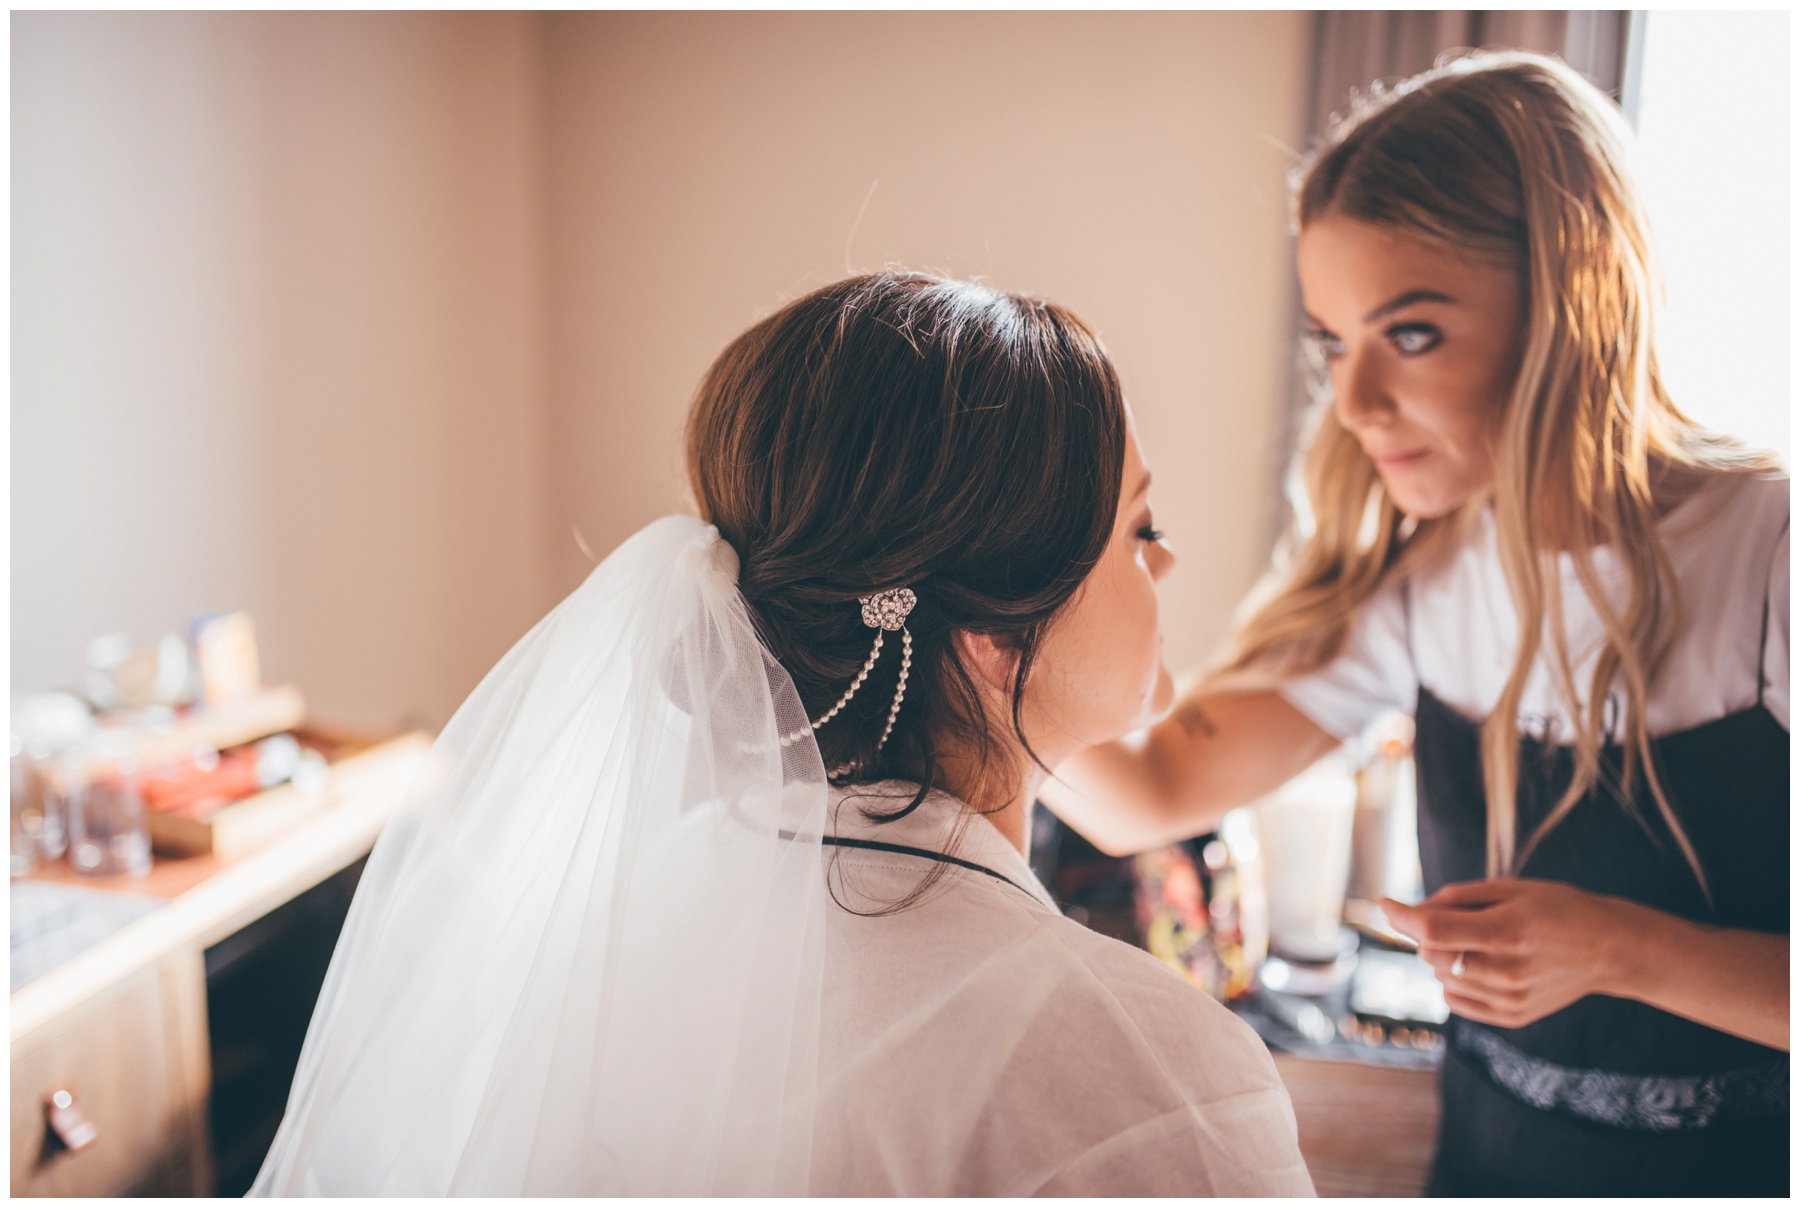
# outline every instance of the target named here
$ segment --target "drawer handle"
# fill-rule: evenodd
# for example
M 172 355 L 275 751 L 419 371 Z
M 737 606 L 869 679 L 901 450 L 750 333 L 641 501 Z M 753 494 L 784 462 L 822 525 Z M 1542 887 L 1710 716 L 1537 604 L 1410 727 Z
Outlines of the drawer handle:
M 63 1147 L 72 1152 L 79 1152 L 97 1140 L 98 1130 L 76 1103 L 73 1094 L 66 1089 L 58 1089 L 47 1096 L 45 1105 L 47 1124 L 51 1133 Z

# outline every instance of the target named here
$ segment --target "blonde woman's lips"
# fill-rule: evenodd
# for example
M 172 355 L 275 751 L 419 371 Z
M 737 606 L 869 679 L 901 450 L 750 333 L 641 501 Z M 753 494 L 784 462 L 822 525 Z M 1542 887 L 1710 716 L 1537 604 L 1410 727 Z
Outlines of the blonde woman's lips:
M 1422 448 L 1413 450 L 1388 453 L 1370 453 L 1369 455 L 1378 468 L 1385 470 L 1402 468 L 1414 464 L 1428 455 L 1429 449 Z

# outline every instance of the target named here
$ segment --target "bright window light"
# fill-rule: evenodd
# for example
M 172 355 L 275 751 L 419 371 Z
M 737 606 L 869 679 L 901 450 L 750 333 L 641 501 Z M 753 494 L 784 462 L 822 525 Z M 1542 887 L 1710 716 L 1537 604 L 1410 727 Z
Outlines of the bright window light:
M 1663 260 L 1668 300 L 1658 346 L 1669 389 L 1680 407 L 1698 421 L 1789 457 L 1789 15 L 1782 11 L 1734 12 L 1651 11 L 1646 16 L 1638 115 L 1638 172 Z

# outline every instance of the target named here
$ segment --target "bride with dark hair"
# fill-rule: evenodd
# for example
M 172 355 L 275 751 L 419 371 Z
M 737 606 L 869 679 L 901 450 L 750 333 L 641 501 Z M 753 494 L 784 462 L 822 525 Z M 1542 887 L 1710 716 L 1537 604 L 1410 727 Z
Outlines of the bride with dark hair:
M 372 853 L 308 1036 L 283 1126 L 254 1190 L 262 1194 L 1311 1194 L 1289 1103 L 1268 1053 L 1247 1026 L 1149 955 L 1064 919 L 1025 860 L 1030 809 L 1050 765 L 1144 725 L 1169 707 L 1155 587 L 1174 561 L 1149 511 L 1149 477 L 1111 361 L 1091 328 L 1049 302 L 923 275 L 887 273 L 840 281 L 789 305 L 733 341 L 705 376 L 689 418 L 689 471 L 700 516 L 660 519 L 624 543 L 490 672 L 439 738 L 437 767 Z

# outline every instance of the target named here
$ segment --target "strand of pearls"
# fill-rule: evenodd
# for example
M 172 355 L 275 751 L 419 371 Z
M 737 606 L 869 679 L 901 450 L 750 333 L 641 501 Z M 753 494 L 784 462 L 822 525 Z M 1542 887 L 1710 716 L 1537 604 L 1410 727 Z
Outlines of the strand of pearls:
M 878 753 L 887 740 L 892 731 L 905 694 L 911 659 L 911 638 L 909 629 L 902 629 L 903 653 L 896 694 L 891 706 L 885 727 L 877 746 Z
M 866 680 L 884 647 L 884 634 L 877 629 L 875 641 L 870 654 L 848 689 L 826 713 L 809 724 L 781 737 L 780 745 L 785 748 L 793 745 L 834 718 L 851 700 Z M 907 654 L 903 660 L 902 687 L 904 684 L 904 672 L 910 661 L 910 633 L 903 635 Z M 889 729 L 892 725 L 892 719 L 890 715 Z

